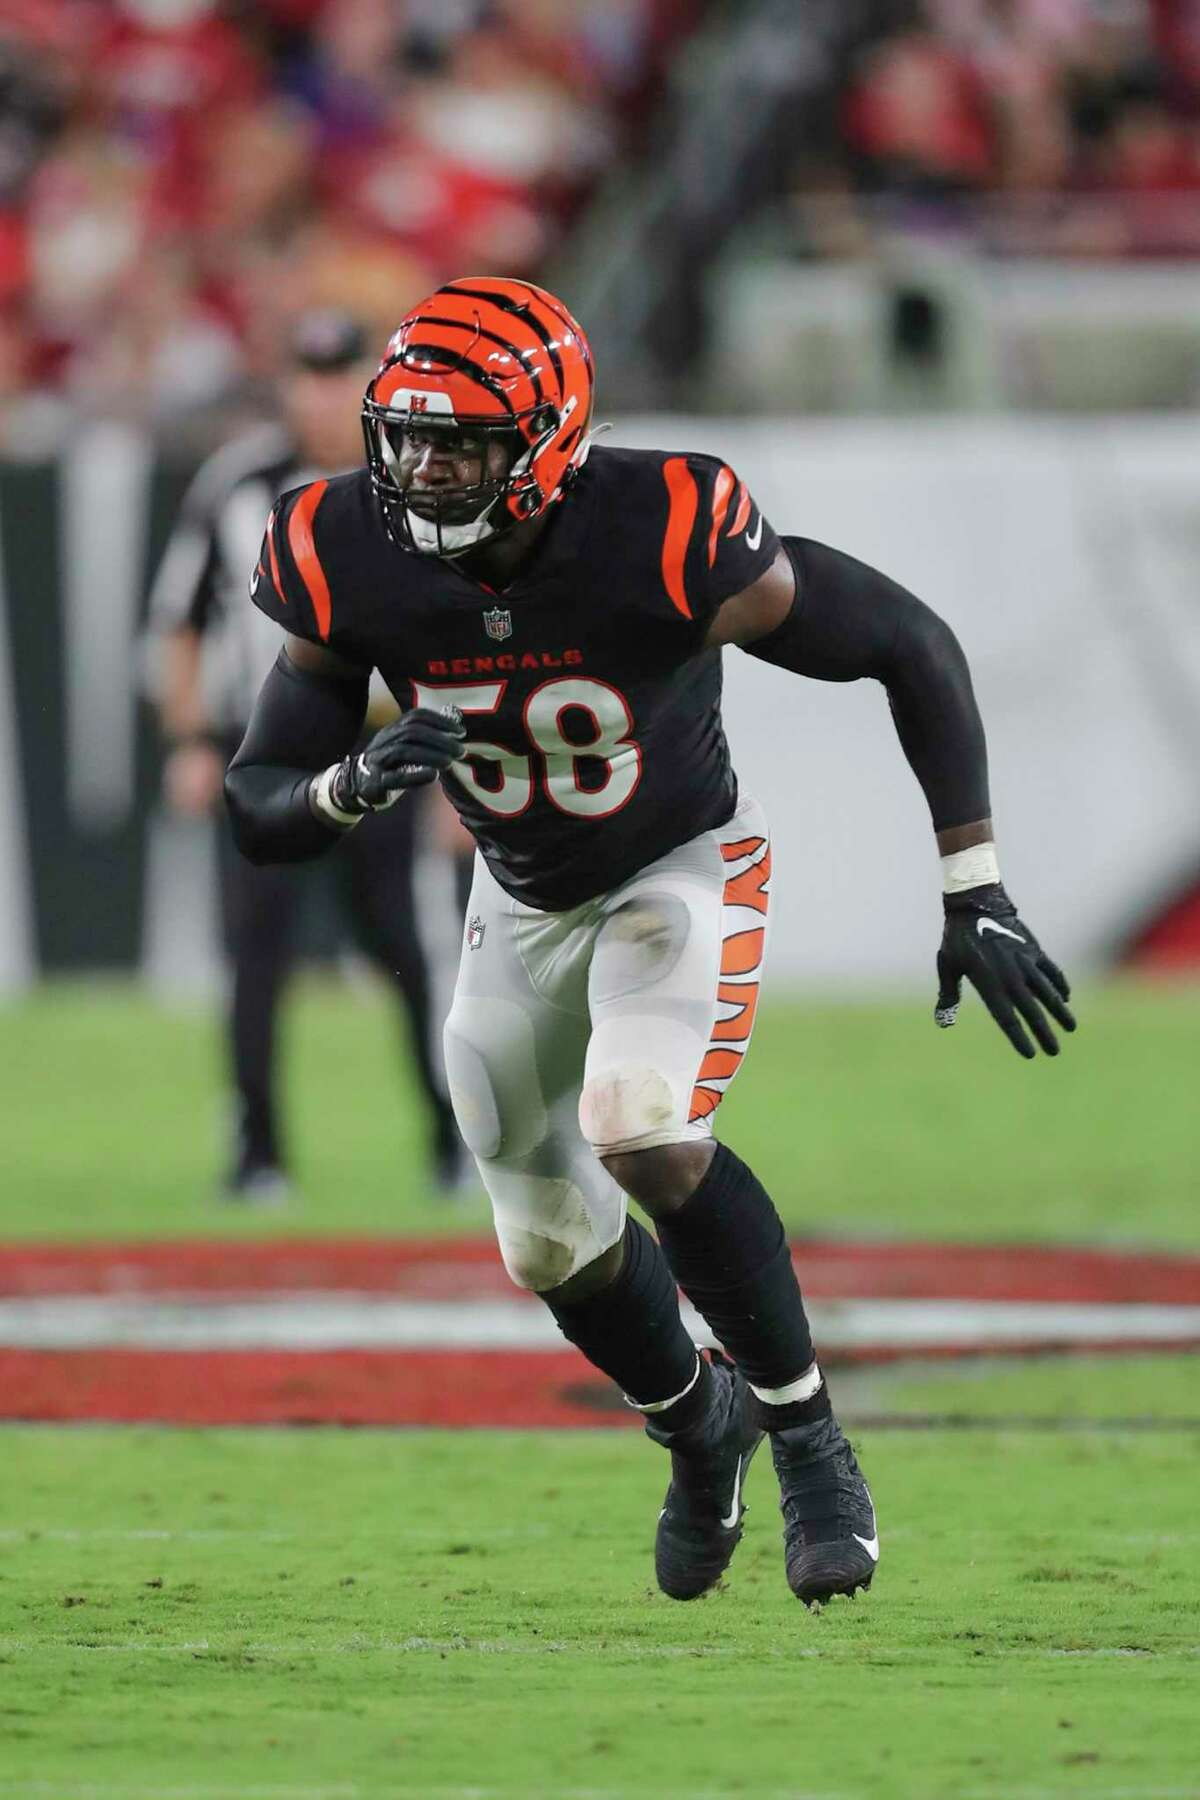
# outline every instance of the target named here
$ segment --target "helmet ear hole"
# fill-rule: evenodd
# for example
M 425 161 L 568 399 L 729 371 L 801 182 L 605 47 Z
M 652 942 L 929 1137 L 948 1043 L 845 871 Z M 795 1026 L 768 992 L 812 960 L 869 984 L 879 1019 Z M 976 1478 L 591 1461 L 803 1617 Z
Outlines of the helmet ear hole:
M 532 416 L 530 422 L 531 435 L 535 437 L 541 437 L 555 428 L 559 422 L 559 416 L 555 408 L 549 403 L 539 408 Z

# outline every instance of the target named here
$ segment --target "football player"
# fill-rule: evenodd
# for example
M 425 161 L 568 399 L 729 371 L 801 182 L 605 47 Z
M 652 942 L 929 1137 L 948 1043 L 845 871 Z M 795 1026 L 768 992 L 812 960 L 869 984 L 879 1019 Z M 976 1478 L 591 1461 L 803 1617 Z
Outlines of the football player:
M 1073 1031 L 1066 978 L 1044 954 L 1001 885 L 989 814 L 985 742 L 964 656 L 951 630 L 920 601 L 877 571 L 815 541 L 775 535 L 737 474 L 717 457 L 590 446 L 594 367 L 585 335 L 558 299 L 522 281 L 478 277 L 448 283 L 403 319 L 364 398 L 365 468 L 289 492 L 273 510 L 251 584 L 256 601 L 290 633 L 226 779 L 240 845 L 262 861 L 316 856 L 411 787 L 440 778 L 479 847 L 460 972 L 444 1043 L 455 1111 L 492 1200 L 501 1253 L 513 1281 L 540 1294 L 566 1337 L 618 1384 L 672 1464 L 656 1540 L 656 1577 L 666 1594 L 688 1600 L 719 1581 L 741 1536 L 745 1469 L 766 1434 L 780 1484 L 787 1581 L 806 1604 L 868 1586 L 879 1554 L 872 1498 L 832 1411 L 779 1214 L 753 1171 L 712 1133 L 717 1110 L 746 1053 L 756 1013 L 768 918 L 772 853 L 766 819 L 735 779 L 720 720 L 721 653 L 728 644 L 808 678 L 883 682 L 903 749 L 927 797 L 942 859 L 945 905 L 936 1020 L 952 1025 L 967 977 L 1019 1054 L 1058 1053 L 1051 1021 Z M 379 669 L 405 713 L 354 755 L 372 669 Z M 679 1316 L 681 1287 L 725 1352 L 700 1358 Z M 627 1195 L 655 1222 L 657 1238 L 626 1212 Z

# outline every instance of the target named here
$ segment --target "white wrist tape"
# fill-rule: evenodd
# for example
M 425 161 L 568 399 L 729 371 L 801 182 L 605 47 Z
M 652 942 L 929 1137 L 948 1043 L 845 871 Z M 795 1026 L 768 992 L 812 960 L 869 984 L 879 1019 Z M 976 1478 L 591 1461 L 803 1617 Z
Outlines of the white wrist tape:
M 335 805 L 330 796 L 331 784 L 339 766 L 335 764 L 326 768 L 312 784 L 310 790 L 314 807 L 327 820 L 341 829 L 349 828 L 359 823 L 364 815 L 358 812 L 348 812 Z
M 941 860 L 944 893 L 953 894 L 986 884 L 999 883 L 1000 876 L 994 842 L 989 841 L 943 856 Z

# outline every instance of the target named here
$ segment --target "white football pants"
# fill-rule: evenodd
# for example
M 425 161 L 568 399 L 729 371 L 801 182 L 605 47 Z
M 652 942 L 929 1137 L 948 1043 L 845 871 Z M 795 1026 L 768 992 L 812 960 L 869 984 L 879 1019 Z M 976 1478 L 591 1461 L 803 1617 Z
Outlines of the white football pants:
M 446 1068 L 456 1117 L 491 1198 L 501 1254 L 515 1284 L 541 1292 L 562 1283 L 616 1242 L 624 1230 L 626 1199 L 598 1156 L 704 1138 L 749 1045 L 765 949 L 771 858 L 766 822 L 758 803 L 744 796 L 730 822 L 675 849 L 612 891 L 561 914 L 539 911 L 508 896 L 477 855 L 457 988 L 445 1031 Z

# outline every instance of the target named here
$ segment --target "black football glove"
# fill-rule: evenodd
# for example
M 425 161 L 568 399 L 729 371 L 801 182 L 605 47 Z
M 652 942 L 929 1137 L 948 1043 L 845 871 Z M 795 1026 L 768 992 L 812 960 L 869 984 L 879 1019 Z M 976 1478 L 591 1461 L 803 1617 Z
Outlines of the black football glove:
M 344 814 L 384 810 L 395 802 L 404 790 L 433 782 L 441 771 L 463 756 L 466 732 L 462 714 L 452 705 L 438 710 L 419 706 L 377 731 L 362 751 L 344 758 L 329 781 L 329 798 Z
M 1058 1055 L 1059 1044 L 1045 1017 L 1046 1012 L 1066 1031 L 1074 1031 L 1077 1023 L 1066 1004 L 1071 990 L 1063 972 L 1045 955 L 999 882 L 944 896 L 945 928 L 937 963 L 939 990 L 934 1016 L 939 1027 L 951 1027 L 956 1021 L 964 976 L 976 988 L 993 1017 L 1020 1055 L 1031 1059 L 1037 1054 L 1024 1028 L 1026 1024 L 1045 1054 Z

